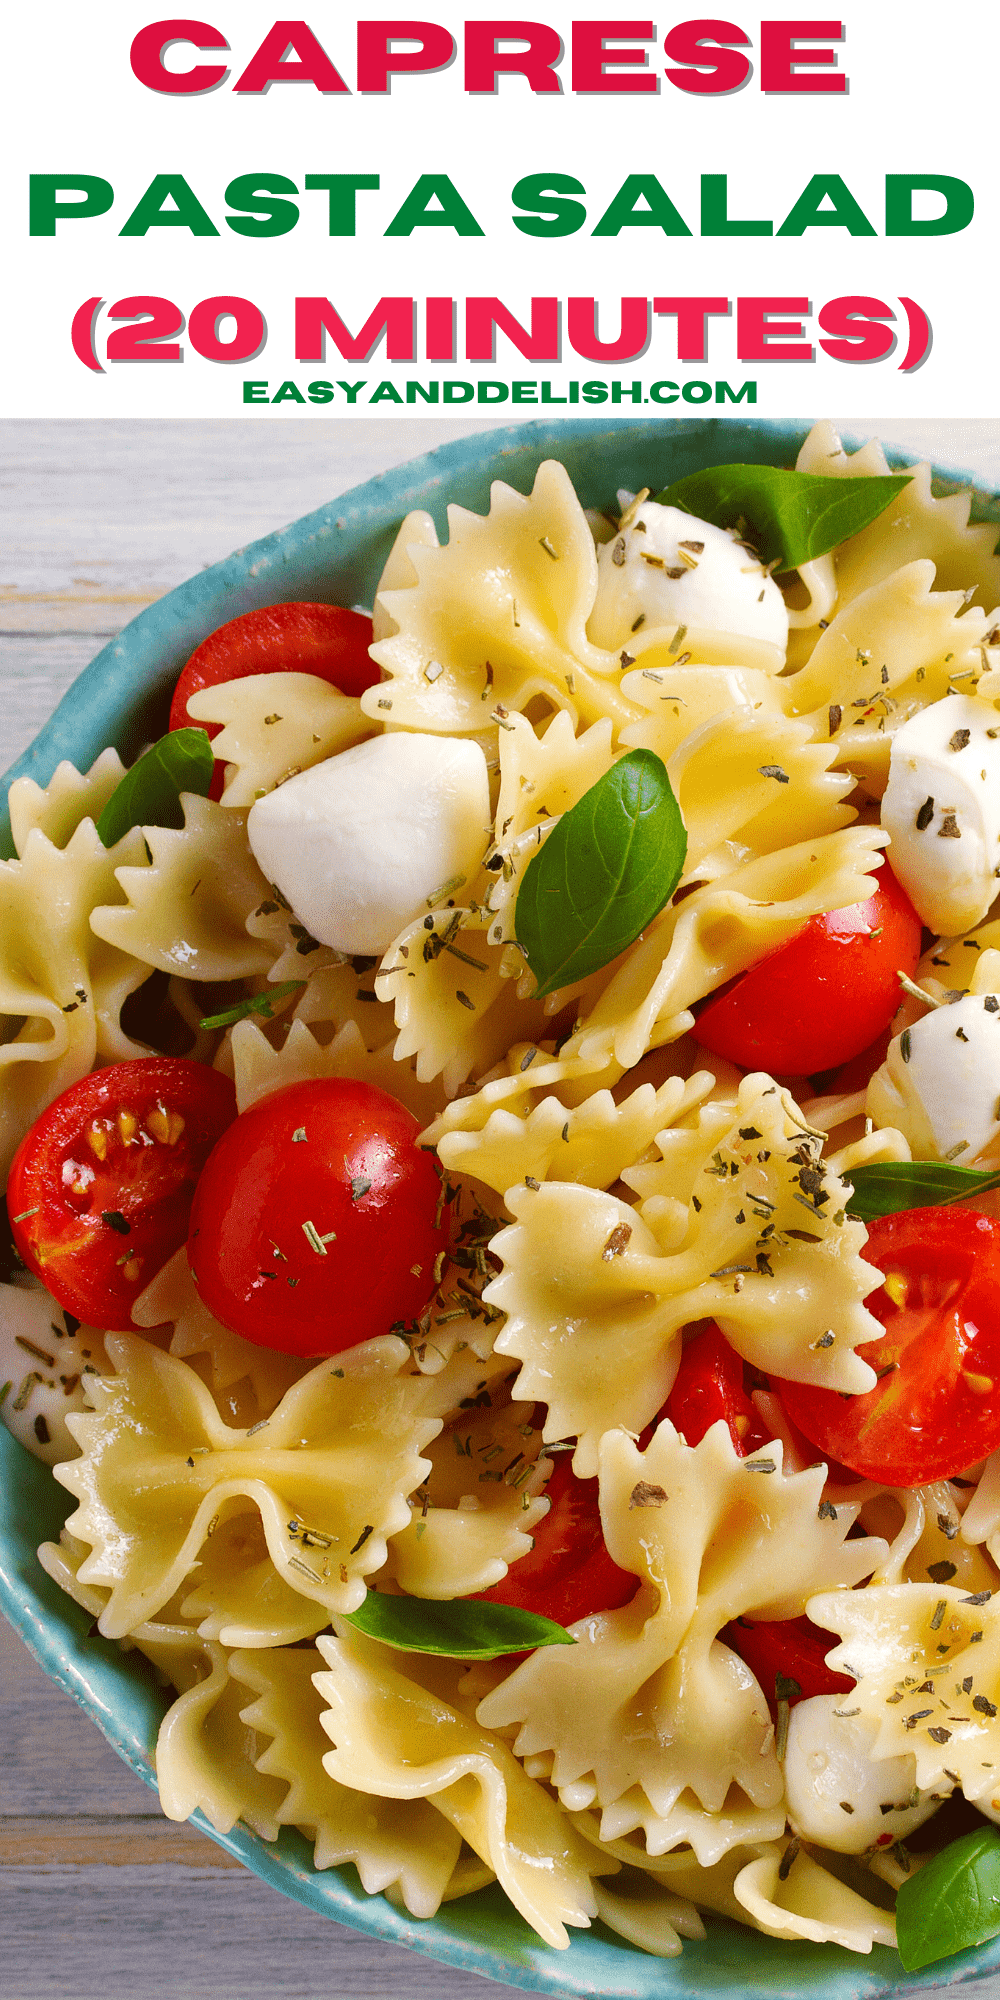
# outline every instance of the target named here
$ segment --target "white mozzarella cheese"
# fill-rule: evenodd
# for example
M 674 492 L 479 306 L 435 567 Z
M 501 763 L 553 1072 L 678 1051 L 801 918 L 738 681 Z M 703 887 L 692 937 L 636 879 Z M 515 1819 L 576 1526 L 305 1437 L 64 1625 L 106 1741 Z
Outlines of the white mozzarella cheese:
M 1000 1149 L 1000 1121 L 997 1116 L 1000 1093 L 1000 999 L 996 994 L 971 995 L 939 1008 L 913 1023 L 905 1035 L 892 1040 L 885 1062 L 869 1082 L 866 1109 L 879 1127 L 892 1126 L 904 1134 L 916 1159 L 954 1159 L 959 1166 L 994 1157 Z
M 82 1325 L 69 1334 L 62 1313 L 41 1287 L 2 1284 L 0 1288 L 0 1387 L 7 1385 L 0 1410 L 5 1426 L 29 1451 L 49 1465 L 78 1456 L 79 1447 L 66 1427 L 66 1416 L 87 1410 L 83 1384 L 87 1372 L 108 1373 L 102 1334 Z
M 901 727 L 892 741 L 888 782 L 882 805 L 881 821 L 892 837 L 892 867 L 925 924 L 941 936 L 955 936 L 982 920 L 1000 889 L 1000 716 L 987 704 L 971 696 L 949 696 L 919 712 Z
M 817 1696 L 798 1702 L 791 1710 L 784 1767 L 787 1811 L 793 1830 L 802 1838 L 838 1852 L 859 1853 L 877 1843 L 885 1845 L 908 1836 L 936 1811 L 940 1797 L 924 1794 L 914 1806 L 907 1805 L 915 1785 L 916 1768 L 914 1755 L 873 1760 L 871 1752 L 878 1730 L 863 1717 L 837 1713 L 853 1706 L 850 1694 Z
M 428 899 L 445 884 L 471 878 L 490 838 L 489 782 L 485 756 L 479 744 L 466 739 L 394 732 L 357 745 L 294 777 L 255 804 L 248 817 L 249 844 L 266 878 L 277 886 L 311 934 L 321 942 L 346 953 L 382 954 L 407 923 L 426 909 Z
M 674 507 L 647 501 L 637 508 L 627 527 L 598 548 L 598 591 L 587 629 L 593 643 L 612 650 L 627 646 L 638 618 L 649 626 L 686 625 L 688 633 L 751 639 L 784 653 L 788 636 L 788 613 L 780 590 L 746 547 L 736 542 L 730 533 Z

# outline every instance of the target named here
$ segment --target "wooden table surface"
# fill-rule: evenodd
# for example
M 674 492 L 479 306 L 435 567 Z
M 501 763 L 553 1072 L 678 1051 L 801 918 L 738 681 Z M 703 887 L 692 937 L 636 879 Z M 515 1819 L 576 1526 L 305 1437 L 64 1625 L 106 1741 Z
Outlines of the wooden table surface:
M 90 1723 L 51 1684 L 0 1619 L 0 1993 L 4 2000 L 360 2000 L 475 2000 L 515 1993 L 331 1924 L 259 1883 L 200 1834 L 161 1819 L 155 1797 L 119 1761 Z M 63 691 L 100 647 L 144 606 L 200 568 L 369 477 L 471 427 L 458 421 L 401 420 L 350 423 L 312 422 L 8 422 L 0 427 L 0 480 L 6 524 L 0 552 L 0 770 L 26 746 Z M 1000 425 L 969 423 L 870 426 L 943 461 L 968 466 L 983 484 L 1000 485 Z M 1000 1979 L 964 1990 L 998 2000 Z

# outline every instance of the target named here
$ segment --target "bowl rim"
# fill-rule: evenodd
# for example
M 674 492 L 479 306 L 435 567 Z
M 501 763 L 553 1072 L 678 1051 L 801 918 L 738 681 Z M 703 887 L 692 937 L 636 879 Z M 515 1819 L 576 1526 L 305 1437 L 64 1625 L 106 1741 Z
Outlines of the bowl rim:
M 702 464 L 724 463 L 737 444 L 759 462 L 793 463 L 810 422 L 740 417 L 677 419 L 581 417 L 474 430 L 392 468 L 181 583 L 141 612 L 80 672 L 32 743 L 6 774 L 0 841 L 13 854 L 5 791 L 25 774 L 44 786 L 63 757 L 85 769 L 108 743 L 133 756 L 189 653 L 207 633 L 244 610 L 301 596 L 300 578 L 312 583 L 319 601 L 343 601 L 342 577 L 351 577 L 370 598 L 399 521 L 412 507 L 429 507 L 444 529 L 443 505 L 456 503 L 484 511 L 490 477 L 502 478 L 523 491 L 543 457 L 560 457 L 591 505 L 591 480 L 605 470 L 604 498 L 610 500 L 616 481 L 610 470 L 638 452 L 648 459 L 662 449 Z M 573 1996 L 594 1994 L 644 2000 L 669 1992 L 677 2000 L 698 2000 L 716 1986 L 822 2000 L 865 2000 L 941 1984 L 941 1965 L 903 1976 L 896 1952 L 880 1946 L 867 1959 L 833 1946 L 770 1939 L 723 1919 L 711 1919 L 707 1944 L 690 1941 L 672 1961 L 650 1957 L 600 1927 L 572 1933 L 568 1951 L 556 1952 L 538 1941 L 495 1885 L 447 1905 L 426 1922 L 361 1889 L 353 1867 L 314 1871 L 309 1844 L 291 1828 L 269 1844 L 244 1827 L 218 1835 L 199 1811 L 191 1822 L 272 1887 L 373 1938 L 410 1947 L 451 1966 L 526 1989 Z M 145 1671 L 89 1628 L 91 1620 L 41 1570 L 34 1553 L 39 1527 L 54 1535 L 72 1503 L 50 1474 L 0 1427 L 0 1607 L 50 1678 L 84 1708 L 125 1762 L 155 1790 L 152 1750 L 163 1704 Z M 1000 1969 L 1000 1939 L 946 1961 L 949 1983 L 959 1984 Z M 935 478 L 950 491 L 971 489 L 980 517 L 1000 521 L 1000 498 L 953 468 L 934 466 Z M 913 454 L 887 447 L 892 466 L 915 464 Z M 878 431 L 840 434 L 850 450 Z

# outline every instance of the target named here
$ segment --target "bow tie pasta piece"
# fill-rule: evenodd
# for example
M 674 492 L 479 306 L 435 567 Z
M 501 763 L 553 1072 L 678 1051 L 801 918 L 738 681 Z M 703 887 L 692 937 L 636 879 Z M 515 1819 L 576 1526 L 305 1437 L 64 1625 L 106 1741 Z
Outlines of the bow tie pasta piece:
M 447 1601 L 485 1590 L 502 1580 L 511 1564 L 531 1551 L 533 1531 L 549 1510 L 543 1483 L 552 1461 L 537 1459 L 542 1435 L 526 1422 L 524 1405 L 504 1404 L 503 1385 L 483 1382 L 476 1397 L 462 1398 L 467 1405 L 477 1401 L 482 1407 L 460 1408 L 427 1451 L 432 1468 L 414 1498 L 410 1524 L 389 1540 L 390 1561 L 398 1584 L 409 1595 Z
M 988 607 L 1000 602 L 1000 560 L 995 556 L 996 528 L 993 523 L 969 524 L 972 495 L 967 491 L 936 499 L 931 491 L 932 469 L 927 462 L 908 468 L 911 483 L 885 512 L 836 551 L 835 560 L 840 603 L 844 605 L 910 562 L 928 558 L 935 565 L 939 588 L 965 591 L 974 583 L 981 603 Z M 879 443 L 873 440 L 853 455 L 845 452 L 832 426 L 825 421 L 814 426 L 799 455 L 796 469 L 830 477 L 884 476 L 892 470 Z
M 151 1330 L 169 1323 L 173 1328 L 168 1352 L 180 1360 L 204 1359 L 210 1388 L 221 1399 L 234 1384 L 248 1380 L 261 1417 L 270 1415 L 287 1389 L 308 1370 L 309 1361 L 250 1343 L 221 1325 L 206 1308 L 195 1289 L 187 1259 L 186 1246 L 176 1252 L 134 1303 L 132 1316 L 137 1327 Z
M 392 1009 L 377 1002 L 374 992 L 375 960 L 364 956 L 313 970 L 311 952 L 305 966 L 300 965 L 298 976 L 307 978 L 307 985 L 295 999 L 288 1018 L 309 1024 L 322 1042 L 329 1041 L 332 1030 L 338 1030 L 350 1022 L 356 1026 L 366 1047 L 371 1050 L 382 1050 L 393 1038 Z
M 144 1622 L 120 1642 L 122 1651 L 139 1650 L 150 1660 L 162 1681 L 181 1691 L 194 1686 L 211 1669 L 211 1655 L 202 1635 L 193 1624 L 184 1621 L 176 1598 L 163 1608 L 164 1614 L 160 1620 Z M 89 1554 L 86 1543 L 77 1541 L 64 1526 L 58 1542 L 43 1543 L 37 1551 L 40 1565 L 69 1597 L 96 1619 L 108 1602 L 109 1590 L 82 1581 L 79 1573 Z
M 248 937 L 258 942 L 270 955 L 268 981 L 274 984 L 341 974 L 345 992 L 354 969 L 352 961 L 344 962 L 343 955 L 315 939 L 296 915 L 276 885 L 270 885 L 266 895 L 247 916 L 245 926 Z M 385 1018 L 385 1011 L 372 1007 L 376 1022 Z
M 231 1676 L 228 1656 L 221 1645 L 202 1645 L 203 1664 L 197 1678 L 178 1673 L 169 1645 L 158 1650 L 170 1679 L 183 1690 L 168 1710 L 158 1733 L 155 1762 L 161 1806 L 168 1819 L 184 1821 L 201 1810 L 217 1833 L 227 1833 L 242 1819 L 264 1840 L 276 1840 L 280 1824 L 277 1816 L 286 1788 L 279 1779 L 260 1773 L 255 1764 L 256 1747 L 240 1714 L 246 1703 L 246 1688 Z
M 786 1826 L 785 1800 L 761 1807 L 753 1803 L 737 1784 L 733 1784 L 719 1810 L 707 1811 L 689 1788 L 681 1792 L 666 1814 L 655 1814 L 640 1784 L 631 1787 L 602 1811 L 597 1819 L 573 1813 L 574 1825 L 587 1818 L 603 1849 L 621 1860 L 640 1866 L 652 1866 L 657 1858 L 682 1848 L 689 1848 L 699 1864 L 709 1869 L 734 1850 L 755 1843 L 779 1840 Z M 595 1791 L 592 1779 L 588 1785 L 567 1788 L 565 1803 L 577 1791 Z M 643 1845 L 637 1850 L 628 1837 L 640 1833 Z
M 155 1758 L 163 1810 L 170 1818 L 185 1819 L 200 1806 L 217 1831 L 227 1832 L 241 1817 L 266 1839 L 275 1839 L 278 1825 L 274 1812 L 281 1796 L 272 1779 L 259 1777 L 247 1755 L 247 1729 L 240 1725 L 239 1708 L 246 1695 L 233 1688 L 222 1647 L 206 1643 L 204 1636 L 167 1606 L 165 1619 L 139 1624 L 124 1645 L 142 1652 L 165 1682 L 180 1692 L 161 1724 Z M 64 1528 L 59 1543 L 44 1543 L 38 1552 L 42 1568 L 71 1597 L 96 1619 L 107 1602 L 108 1590 L 81 1582 L 79 1573 L 88 1552 Z
M 530 497 L 497 482 L 492 485 L 490 514 L 484 518 L 454 505 L 448 508 L 449 542 L 441 548 L 422 539 L 405 543 L 405 560 L 417 582 L 380 590 L 375 604 L 381 620 L 392 619 L 396 630 L 371 648 L 387 679 L 361 696 L 363 712 L 379 723 L 390 718 L 394 726 L 448 733 L 477 733 L 540 696 L 553 708 L 565 709 L 574 725 L 607 715 L 617 726 L 634 718 L 637 709 L 619 693 L 620 658 L 590 644 L 585 628 L 597 588 L 597 562 L 591 530 L 563 465 L 551 460 L 540 465 Z M 403 567 L 393 556 L 393 584 Z
M 416 549 L 438 549 L 440 545 L 434 519 L 425 509 L 414 509 L 405 516 L 398 530 L 381 575 L 373 607 L 373 641 L 380 642 L 391 637 L 399 628 L 389 608 L 392 593 L 413 589 L 419 584 L 419 577 L 412 558 L 412 551 Z
M 505 1268 L 488 1289 L 489 1302 L 507 1314 L 507 1322 L 497 1339 L 496 1350 L 522 1361 L 516 1389 L 521 1400 L 541 1399 L 547 1406 L 545 1441 L 578 1436 L 573 1470 L 583 1479 L 595 1475 L 598 1437 L 612 1423 L 638 1432 L 662 1406 L 673 1384 L 680 1358 L 679 1327 L 695 1316 L 690 1289 L 677 1298 L 649 1300 L 653 1273 L 664 1286 L 671 1282 L 656 1239 L 638 1215 L 615 1197 L 580 1186 L 552 1182 L 535 1189 L 509 1189 L 505 1200 L 516 1221 L 491 1246 Z
M 469 1174 L 501 1194 L 519 1183 L 552 1179 L 606 1189 L 616 1182 L 624 1169 L 642 1156 L 661 1129 L 689 1113 L 713 1086 L 710 1072 L 701 1071 L 686 1083 L 679 1077 L 668 1077 L 658 1089 L 645 1082 L 617 1105 L 610 1090 L 600 1090 L 570 1109 L 553 1096 L 544 1096 L 526 1117 L 501 1107 L 492 1113 L 478 1132 L 448 1129 L 444 1116 L 425 1134 L 425 1144 L 439 1134 L 437 1148 L 442 1163 L 449 1171 Z
M 476 1716 L 489 1729 L 520 1727 L 514 1748 L 519 1757 L 554 1751 L 552 1781 L 571 1807 L 584 1803 L 582 1780 L 603 1809 L 638 1786 L 658 1820 L 665 1818 L 686 1790 L 709 1812 L 723 1812 L 734 1785 L 758 1808 L 778 1807 L 784 1788 L 765 1697 L 751 1671 L 716 1636 L 728 1621 L 742 1615 L 797 1617 L 820 1574 L 838 1595 L 869 1574 L 886 1549 L 882 1541 L 845 1539 L 858 1510 L 841 1507 L 833 1520 L 820 1513 L 825 1468 L 785 1476 L 780 1442 L 746 1460 L 737 1456 L 724 1423 L 714 1425 L 696 1448 L 687 1446 L 669 1422 L 663 1422 L 643 1453 L 622 1430 L 605 1433 L 599 1451 L 601 1511 L 607 1546 L 616 1564 L 640 1577 L 640 1591 L 626 1607 L 583 1619 L 571 1628 L 577 1644 L 550 1659 L 540 1649 L 480 1703 Z
M 260 1518 L 256 1513 L 242 1513 L 223 1521 L 203 1546 L 198 1566 L 193 1573 L 194 1588 L 180 1593 L 180 1615 L 195 1626 L 200 1638 L 229 1647 L 292 1647 L 313 1636 L 329 1622 L 327 1608 L 292 1590 L 272 1563 Z
M 602 1914 L 611 1897 L 619 1897 L 634 1878 L 633 1871 L 653 1869 L 659 1893 L 673 1903 L 690 1897 L 692 1906 L 715 1911 L 772 1936 L 840 1943 L 844 1948 L 867 1953 L 874 1943 L 894 1943 L 894 1918 L 825 1870 L 812 1857 L 781 1840 L 781 1826 L 776 1835 L 766 1840 L 747 1835 L 747 1844 L 728 1851 L 719 1862 L 701 1867 L 689 1854 L 673 1854 L 654 1864 L 624 1841 L 600 1843 L 622 1860 L 629 1872 L 616 1879 L 613 1892 L 600 1883 L 594 1886 Z M 683 1927 L 684 1917 L 680 1914 L 673 1919 L 681 1936 L 702 1935 Z M 583 1832 L 588 1815 L 573 1814 L 573 1822 Z
M 233 1430 L 221 1420 L 210 1392 L 192 1368 L 130 1336 L 108 1336 L 108 1352 L 118 1372 L 91 1385 L 96 1412 L 71 1422 L 83 1456 L 57 1469 L 57 1476 L 79 1500 L 70 1530 L 93 1549 L 81 1578 L 112 1589 L 100 1626 L 108 1637 L 121 1637 L 160 1609 L 181 1585 L 217 1524 L 235 1512 L 258 1510 L 275 1569 L 291 1589 L 331 1610 L 354 1610 L 365 1595 L 364 1578 L 385 1562 L 387 1538 L 410 1519 L 406 1498 L 428 1470 L 420 1450 L 440 1429 L 440 1420 L 424 1416 L 421 1378 L 399 1374 L 409 1355 L 403 1343 L 388 1336 L 344 1353 L 336 1366 L 324 1360 L 288 1391 L 272 1416 L 249 1432 Z
M 516 1223 L 493 1240 L 504 1269 L 484 1296 L 508 1315 L 496 1349 L 523 1362 L 516 1393 L 548 1403 L 545 1438 L 579 1437 L 574 1467 L 580 1477 L 593 1476 L 600 1433 L 615 1424 L 637 1433 L 659 1412 L 676 1376 L 683 1325 L 715 1317 L 735 1350 L 765 1372 L 855 1394 L 873 1386 L 873 1371 L 853 1350 L 879 1336 L 879 1325 L 862 1304 L 880 1278 L 860 1254 L 866 1235 L 862 1224 L 845 1219 L 848 1190 L 821 1159 L 821 1138 L 806 1131 L 791 1098 L 763 1074 L 743 1079 L 735 1107 L 708 1105 L 691 1128 L 666 1129 L 658 1138 L 661 1162 L 624 1171 L 646 1199 L 637 1210 L 606 1192 L 554 1182 L 509 1190 L 506 1199 Z M 651 1225 L 659 1226 L 672 1247 L 667 1252 Z
M 40 1565 L 56 1584 L 76 1603 L 89 1613 L 91 1619 L 97 1619 L 107 1604 L 109 1593 L 106 1588 L 82 1583 L 79 1578 L 79 1571 L 89 1554 L 87 1545 L 76 1540 L 64 1526 L 57 1542 L 46 1542 L 40 1545 L 37 1552 Z
M 771 1937 L 834 1943 L 857 1953 L 869 1954 L 875 1944 L 896 1946 L 895 1918 L 840 1880 L 805 1851 L 794 1852 L 786 1870 L 783 1854 L 773 1850 L 747 1863 L 735 1880 L 734 1893 L 741 1918 Z
M 617 1877 L 613 1890 L 598 1881 L 594 1890 L 600 1920 L 611 1930 L 650 1954 L 661 1957 L 677 1957 L 682 1951 L 682 1937 L 702 1939 L 706 1936 L 705 1928 L 693 1905 L 674 1896 L 654 1879 L 639 1870 Z
M 228 767 L 222 803 L 244 811 L 286 779 L 373 735 L 375 727 L 361 712 L 359 698 L 344 695 L 315 675 L 304 673 L 272 673 L 231 680 L 199 691 L 188 699 L 188 713 L 198 722 L 223 725 L 213 742 L 213 755 Z
M 616 1060 L 626 1070 L 650 1049 L 678 1039 L 694 1027 L 693 1005 L 792 937 L 810 916 L 868 899 L 876 886 L 873 876 L 887 839 L 882 829 L 857 825 L 739 864 L 719 881 L 709 883 L 664 910 L 627 954 L 561 1052 L 562 1059 Z
M 934 590 L 934 564 L 917 560 L 896 571 L 845 605 L 817 642 L 807 665 L 787 682 L 787 701 L 792 713 L 806 717 L 820 740 L 836 740 L 841 763 L 865 778 L 878 794 L 884 789 L 893 732 L 916 711 L 945 697 L 953 684 L 960 692 L 982 668 L 981 647 L 989 621 L 978 608 L 966 608 L 966 592 Z
M 853 782 L 848 775 L 830 769 L 838 754 L 835 745 L 812 743 L 810 723 L 738 710 L 731 714 L 712 718 L 683 740 L 668 762 L 668 776 L 682 813 L 688 838 L 683 881 L 725 874 L 734 863 L 835 832 L 858 817 L 854 808 L 842 803 Z
M 282 1047 L 275 1049 L 264 1029 L 249 1018 L 234 1025 L 231 1044 L 238 1107 L 241 1113 L 263 1097 L 299 1082 L 335 1077 L 351 1079 L 379 1087 L 408 1107 L 420 1121 L 428 1121 L 440 1101 L 440 1089 L 419 1082 L 410 1064 L 394 1061 L 395 1038 L 369 1050 L 355 1021 L 348 1018 L 330 1040 L 320 1040 L 303 1019 L 294 1018 Z
M 454 1663 L 416 1661 L 353 1635 L 349 1639 L 320 1637 L 317 1646 L 329 1668 L 315 1679 L 325 1703 L 322 1724 L 334 1747 L 324 1758 L 325 1769 L 340 1783 L 390 1799 L 430 1799 L 495 1873 L 508 1898 L 548 1945 L 565 1949 L 569 1942 L 566 1924 L 586 1928 L 596 1913 L 591 1876 L 616 1872 L 617 1863 L 597 1855 L 572 1828 L 550 1795 L 527 1776 L 505 1743 L 461 1712 L 449 1696 L 431 1690 L 454 1679 Z M 419 1671 L 419 1681 L 403 1669 Z
M 440 1146 L 446 1133 L 480 1133 L 497 1111 L 510 1112 L 519 1119 L 542 1102 L 546 1093 L 558 1091 L 568 1107 L 591 1096 L 599 1087 L 612 1088 L 625 1072 L 610 1053 L 602 1053 L 590 1061 L 554 1055 L 552 1042 L 512 1044 L 504 1063 L 478 1087 L 468 1086 L 469 1093 L 452 1100 L 421 1136 L 421 1144 Z
M 859 1592 L 818 1594 L 809 1600 L 808 1615 L 825 1629 L 839 1634 L 842 1642 L 826 1656 L 830 1667 L 857 1680 L 849 1702 L 878 1730 L 871 1754 L 876 1760 L 912 1755 L 916 1758 L 916 1783 L 922 1792 L 934 1788 L 946 1794 L 957 1785 L 992 1818 L 1000 1812 L 1000 1598 L 986 1591 L 966 1594 L 953 1586 L 915 1582 L 892 1585 L 874 1584 Z
M 1000 1589 L 997 1563 L 978 1545 L 980 1526 L 985 1536 L 990 1531 L 981 1512 L 975 1522 L 968 1519 L 982 1492 L 992 1460 L 988 1465 L 963 1519 L 957 1507 L 955 1494 L 946 1480 L 915 1489 L 880 1488 L 862 1503 L 860 1518 L 867 1532 L 884 1536 L 889 1542 L 888 1554 L 874 1574 L 873 1581 L 882 1584 L 935 1581 L 947 1581 L 967 1593 Z
M 87 817 L 95 823 L 125 773 L 125 767 L 115 749 L 105 749 L 86 773 L 82 774 L 68 761 L 60 761 L 47 786 L 43 787 L 27 775 L 15 781 L 8 792 L 8 811 L 13 842 L 17 855 L 22 858 L 29 833 L 35 828 L 57 847 L 65 847 L 82 821 Z
M 984 1544 L 995 1563 L 1000 1563 L 1000 1452 L 995 1452 L 987 1461 L 985 1468 L 962 1520 L 961 1533 L 962 1541 L 973 1548 Z
M 458 1863 L 462 1843 L 460 1833 L 426 1800 L 384 1800 L 338 1783 L 322 1766 L 330 1742 L 320 1723 L 323 1703 L 313 1682 L 325 1665 L 321 1654 L 313 1648 L 234 1652 L 229 1671 L 255 1697 L 241 1709 L 244 1723 L 262 1745 L 257 1760 L 257 1771 L 282 1785 L 285 1791 L 276 1812 L 277 1824 L 295 1826 L 314 1842 L 313 1866 L 320 1870 L 353 1862 L 367 1894 L 377 1894 L 398 1885 L 401 1900 L 414 1917 L 426 1919 L 436 1914 Z
M 635 1869 L 653 1876 L 661 1886 L 679 1899 L 689 1900 L 698 1909 L 711 1911 L 744 1922 L 747 1916 L 735 1896 L 733 1885 L 747 1862 L 767 1851 L 772 1841 L 780 1839 L 785 1824 L 783 1809 L 775 1809 L 770 1819 L 782 1819 L 776 1836 L 747 1836 L 743 1843 L 727 1845 L 711 1862 L 688 1850 L 655 1853 L 650 1845 L 627 1838 L 606 1838 L 598 1832 L 599 1819 L 592 1812 L 570 1812 L 572 1823 L 587 1840 L 622 1863 L 623 1871 Z
M 146 1052 L 122 1030 L 120 1016 L 125 1001 L 147 978 L 147 969 L 121 940 L 99 941 L 89 926 L 94 903 L 120 903 L 117 868 L 141 860 L 143 835 L 133 828 L 112 850 L 104 848 L 89 817 L 79 825 L 61 849 L 37 825 L 27 832 L 21 859 L 0 862 L 0 1023 L 6 1028 L 0 1054 L 0 1160 L 4 1175 L 25 1132 L 50 1102 L 86 1074 L 96 1061 L 111 1062 Z M 135 866 L 125 871 L 139 876 L 147 871 Z
M 622 691 L 645 711 L 641 719 L 628 725 L 620 732 L 620 742 L 624 748 L 649 748 L 666 764 L 685 739 L 709 720 L 744 712 L 771 719 L 785 715 L 788 683 L 758 668 L 700 665 L 669 667 L 636 669 L 623 676 Z
M 401 933 L 376 977 L 376 992 L 381 1000 L 394 1000 L 398 1034 L 393 1059 L 401 1064 L 415 1057 L 417 1081 L 425 1085 L 440 1076 L 444 1094 L 453 1095 L 471 1073 L 482 1074 L 502 1059 L 514 1040 L 543 1033 L 546 1017 L 544 1004 L 519 999 L 520 954 L 509 964 L 506 946 L 490 944 L 480 925 L 480 913 L 466 909 L 437 909 L 424 919 L 418 919 Z
M 180 797 L 185 821 L 182 831 L 152 826 L 135 832 L 141 853 L 143 832 L 153 860 L 143 867 L 125 866 L 116 870 L 117 881 L 128 902 L 125 907 L 103 907 L 99 895 L 90 920 L 93 934 L 152 967 L 193 980 L 231 980 L 268 972 L 276 953 L 247 934 L 247 918 L 266 897 L 267 885 L 248 849 L 244 814 L 228 810 L 206 798 L 184 792 Z

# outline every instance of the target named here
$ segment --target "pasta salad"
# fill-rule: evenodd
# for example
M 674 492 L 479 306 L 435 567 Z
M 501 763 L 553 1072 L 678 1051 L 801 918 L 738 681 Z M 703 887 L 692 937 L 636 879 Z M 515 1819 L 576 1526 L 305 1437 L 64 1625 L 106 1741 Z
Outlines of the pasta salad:
M 318 1870 L 346 1863 L 417 1918 L 494 1880 L 549 1946 L 596 1921 L 649 1952 L 672 1957 L 718 1913 L 785 1940 L 899 1946 L 910 1969 L 1000 1930 L 1000 1207 L 1000 564 L 966 497 L 934 498 L 927 466 L 893 476 L 877 445 L 849 456 L 820 423 L 792 469 L 725 465 L 585 511 L 558 461 L 542 464 L 529 495 L 496 483 L 486 517 L 452 506 L 446 543 L 423 511 L 402 522 L 373 610 L 283 604 L 224 625 L 184 667 L 166 735 L 126 771 L 115 751 L 9 792 L 16 860 L 0 864 L 0 1132 L 10 1225 L 0 1316 L 2 1417 L 76 1501 L 41 1564 L 111 1638 L 147 1656 L 168 1690 L 155 1761 L 166 1814 L 308 1835 Z

